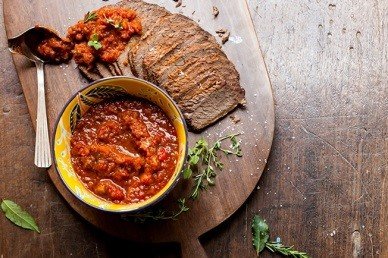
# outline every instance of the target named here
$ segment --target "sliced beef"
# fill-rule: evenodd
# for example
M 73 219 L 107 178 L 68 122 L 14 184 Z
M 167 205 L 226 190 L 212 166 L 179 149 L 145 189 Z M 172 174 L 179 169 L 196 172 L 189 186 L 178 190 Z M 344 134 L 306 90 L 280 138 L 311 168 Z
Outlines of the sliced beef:
M 121 75 L 128 76 L 133 76 L 133 75 L 128 59 L 128 54 L 130 49 L 130 45 L 128 44 L 123 52 L 119 57 L 117 61 L 117 64 L 121 72 Z
M 176 22 L 182 26 L 176 26 L 174 30 L 169 31 L 162 39 L 165 44 L 159 44 L 155 45 L 144 55 L 143 62 L 143 72 L 145 80 L 150 80 L 160 84 L 162 80 L 160 74 L 167 76 L 170 74 L 163 71 L 169 68 L 171 72 L 175 68 L 180 67 L 185 63 L 181 60 L 189 61 L 191 53 L 199 49 L 204 49 L 208 47 L 214 47 L 214 45 L 209 42 L 207 35 L 203 35 L 203 30 L 193 22 L 188 24 L 180 22 Z M 182 20 L 183 16 L 179 17 Z M 184 19 L 189 19 L 185 17 Z
M 88 80 L 93 81 L 98 80 L 102 78 L 104 77 L 96 70 L 98 69 L 88 69 L 88 67 L 86 66 L 79 65 L 78 67 L 81 72 Z
M 109 69 L 110 73 L 114 76 L 119 76 L 122 74 L 118 73 L 113 64 L 106 64 L 108 69 Z
M 184 59 L 176 64 L 175 68 L 169 69 L 168 76 L 163 76 L 165 72 L 156 73 L 156 77 L 159 78 L 157 81 L 159 85 L 166 89 L 168 93 L 172 96 L 175 101 L 179 103 L 181 98 L 190 91 L 191 91 L 200 86 L 198 83 L 200 78 L 204 72 L 208 71 L 208 67 L 205 66 L 206 62 L 203 57 L 203 55 L 207 55 L 214 56 L 218 49 L 210 48 L 208 49 L 200 49 L 194 53 L 193 52 L 188 59 Z
M 165 35 L 168 34 L 170 29 L 169 26 L 174 18 L 174 15 L 170 14 L 162 17 L 155 23 L 153 27 L 149 29 L 146 33 L 143 34 L 140 40 L 136 46 L 130 50 L 129 55 L 129 59 L 131 64 L 134 70 L 135 75 L 140 78 L 144 78 L 144 74 L 142 64 L 145 54 L 149 52 L 154 46 L 159 44 L 162 42 Z
M 219 85 L 226 85 L 230 84 L 230 89 L 235 88 L 237 89 L 240 88 L 239 83 L 239 75 L 233 66 L 227 66 L 230 62 L 225 55 L 220 49 L 216 49 L 211 53 L 205 56 L 203 55 L 197 62 L 201 64 L 200 67 L 187 71 L 188 74 L 198 73 L 198 75 L 192 79 L 195 81 L 197 87 L 193 87 L 183 95 L 179 97 L 179 100 L 185 102 L 194 99 L 198 96 L 205 91 L 210 93 L 214 90 L 216 90 Z
M 112 74 L 108 67 L 106 67 L 108 66 L 102 63 L 96 63 L 96 68 L 103 78 L 110 77 L 114 75 L 115 74 Z
M 204 30 L 196 23 L 190 19 L 180 14 L 172 14 L 158 5 L 146 3 L 141 0 L 125 0 L 117 4 L 136 11 L 142 22 L 143 30 L 141 35 L 132 37 L 124 51 L 120 56 L 116 64 L 112 64 L 108 66 L 110 73 L 123 75 L 134 76 L 148 80 L 165 89 L 172 97 L 181 109 L 190 127 L 194 130 L 200 130 L 213 123 L 224 116 L 238 105 L 245 102 L 244 96 L 245 92 L 239 83 L 239 75 L 234 66 L 223 52 L 213 36 Z M 95 74 L 89 74 L 89 78 L 102 76 L 98 72 Z M 100 73 L 107 73 L 100 69 Z
M 160 84 L 167 79 L 173 72 L 178 69 L 182 69 L 184 66 L 195 62 L 195 59 L 191 58 L 196 51 L 204 50 L 213 47 L 213 45 L 199 36 L 197 36 L 189 42 L 197 42 L 193 45 L 188 45 L 184 43 L 178 47 L 167 53 L 163 56 L 157 61 L 153 64 L 142 64 L 147 67 L 147 78 L 152 81 Z
M 200 130 L 212 124 L 224 116 L 235 108 L 239 104 L 244 104 L 245 102 L 243 98 L 245 91 L 241 88 L 238 90 L 232 90 L 225 87 L 220 87 L 209 95 L 203 96 L 203 100 L 201 103 L 193 113 L 186 113 L 186 119 L 187 123 L 191 125 L 193 130 Z M 191 103 L 195 104 L 194 102 Z
M 152 28 L 158 25 L 160 20 L 165 16 L 172 15 L 166 9 L 154 4 L 150 4 L 137 0 L 134 1 L 129 0 L 121 2 L 125 7 L 130 8 L 136 11 L 138 15 L 142 22 L 143 31 L 141 36 L 136 36 L 132 37 L 129 43 L 129 49 L 128 56 L 129 56 L 128 60 L 133 74 L 138 77 L 143 77 L 138 74 L 139 69 L 135 68 L 136 63 L 133 62 L 135 55 L 141 46 L 146 42 L 147 37 L 151 35 L 150 30 L 151 32 Z

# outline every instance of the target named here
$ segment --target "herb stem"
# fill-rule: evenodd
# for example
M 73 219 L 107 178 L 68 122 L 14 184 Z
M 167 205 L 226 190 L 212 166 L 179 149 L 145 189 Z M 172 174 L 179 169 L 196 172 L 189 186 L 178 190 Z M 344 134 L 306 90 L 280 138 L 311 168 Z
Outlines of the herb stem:
M 229 135 L 228 135 L 220 138 L 218 141 L 224 141 L 224 140 L 232 138 L 243 134 L 241 133 L 237 133 Z
M 218 155 L 219 150 L 228 155 L 231 154 L 241 157 L 242 156 L 240 144 L 236 138 L 236 136 L 241 135 L 241 133 L 236 133 L 219 138 L 215 143 L 209 146 L 208 142 L 204 139 L 198 140 L 193 148 L 189 150 L 188 160 L 188 164 L 183 174 L 185 179 L 189 179 L 193 176 L 195 182 L 190 197 L 192 199 L 196 199 L 199 195 L 199 191 L 206 188 L 208 186 L 212 186 L 215 184 L 214 179 L 217 175 L 215 169 L 223 170 L 223 163 L 219 160 Z M 232 142 L 228 149 L 221 147 L 223 141 L 228 139 Z M 193 175 L 193 168 L 196 168 L 198 173 L 195 175 Z
M 277 252 L 283 255 L 287 256 L 291 256 L 295 258 L 309 258 L 308 254 L 304 252 L 298 251 L 294 249 L 293 250 L 293 246 L 284 246 L 283 244 L 275 242 L 268 242 L 267 241 L 266 246 L 270 251 L 274 253 Z
M 198 197 L 199 191 L 199 190 L 201 187 L 204 175 L 206 174 L 203 173 L 198 175 L 195 178 L 195 185 L 190 196 L 190 198 L 195 199 Z
M 186 202 L 185 199 L 178 199 L 179 209 L 178 211 L 170 213 L 169 215 L 166 215 L 166 212 L 162 210 L 156 211 L 151 211 L 144 213 L 129 214 L 123 215 L 123 218 L 134 218 L 136 222 L 137 221 L 143 223 L 149 220 L 157 221 L 160 220 L 177 220 L 177 217 L 181 215 L 184 212 L 188 211 L 190 209 L 186 206 Z

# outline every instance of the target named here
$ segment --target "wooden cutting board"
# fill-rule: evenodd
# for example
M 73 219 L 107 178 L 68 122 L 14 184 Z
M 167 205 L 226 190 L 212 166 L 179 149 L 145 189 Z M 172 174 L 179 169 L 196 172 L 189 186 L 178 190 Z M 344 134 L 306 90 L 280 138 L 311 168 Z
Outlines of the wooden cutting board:
M 200 137 L 204 137 L 213 143 L 220 136 L 240 132 L 244 134 L 238 138 L 242 140 L 243 158 L 223 157 L 224 170 L 218 173 L 215 186 L 202 193 L 198 200 L 188 203 L 190 210 L 182 215 L 175 221 L 155 222 L 141 225 L 125 221 L 118 215 L 114 215 L 95 210 L 79 202 L 64 186 L 54 168 L 50 168 L 48 172 L 55 186 L 68 203 L 83 217 L 92 224 L 110 234 L 136 241 L 153 242 L 180 242 L 184 257 L 207 257 L 198 240 L 200 236 L 218 225 L 234 213 L 245 201 L 255 187 L 264 169 L 271 147 L 274 130 L 274 105 L 270 83 L 247 5 L 246 0 L 211 0 L 183 1 L 183 5 L 177 9 L 173 0 L 148 1 L 156 3 L 174 12 L 180 12 L 196 21 L 205 29 L 214 35 L 217 29 L 225 28 L 231 32 L 231 38 L 222 48 L 235 65 L 241 76 L 241 83 L 246 91 L 247 106 L 232 113 L 240 121 L 235 123 L 228 117 L 206 130 L 201 135 L 189 133 L 190 146 Z M 65 35 L 67 27 L 82 18 L 85 13 L 106 4 L 112 4 L 118 1 L 76 0 L 67 0 L 66 4 L 58 0 L 4 0 L 4 14 L 7 36 L 12 37 L 37 24 L 48 25 L 58 31 L 61 35 Z M 47 111 L 51 133 L 58 114 L 69 97 L 81 87 L 88 83 L 81 77 L 74 62 L 60 66 L 46 66 Z M 22 57 L 15 54 L 14 61 L 17 70 L 32 119 L 35 124 L 37 91 L 35 66 Z M 191 184 L 182 180 L 170 195 L 159 205 L 168 209 L 176 209 L 176 198 L 187 196 L 191 188 Z M 214 18 L 212 12 L 213 5 L 219 9 L 218 17 Z

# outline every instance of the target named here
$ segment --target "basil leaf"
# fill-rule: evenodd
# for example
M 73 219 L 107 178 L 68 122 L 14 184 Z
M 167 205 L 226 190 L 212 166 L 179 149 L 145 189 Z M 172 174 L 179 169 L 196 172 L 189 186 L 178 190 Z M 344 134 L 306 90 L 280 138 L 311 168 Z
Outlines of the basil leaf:
M 253 245 L 256 249 L 256 253 L 258 254 L 264 249 L 269 238 L 269 228 L 266 222 L 261 218 L 257 215 L 255 215 L 252 224 L 252 231 Z
M 18 226 L 27 229 L 40 233 L 40 231 L 34 219 L 30 214 L 23 210 L 20 206 L 13 202 L 9 200 L 3 200 L 1 204 L 1 207 L 7 218 L 12 222 Z

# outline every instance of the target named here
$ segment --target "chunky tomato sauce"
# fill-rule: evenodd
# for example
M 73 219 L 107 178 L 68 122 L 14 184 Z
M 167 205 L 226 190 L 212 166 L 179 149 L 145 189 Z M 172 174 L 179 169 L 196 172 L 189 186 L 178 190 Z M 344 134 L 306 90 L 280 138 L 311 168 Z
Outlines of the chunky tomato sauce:
M 116 61 L 124 49 L 133 34 L 140 34 L 142 30 L 140 19 L 136 15 L 136 11 L 126 8 L 121 7 L 107 6 L 86 14 L 84 19 L 73 26 L 69 27 L 67 37 L 61 41 L 55 38 L 50 38 L 42 42 L 38 47 L 38 52 L 43 56 L 49 58 L 49 60 L 58 62 L 57 60 L 65 61 L 73 57 L 76 63 L 82 65 L 92 68 L 96 61 L 111 63 Z
M 131 99 L 124 99 L 108 102 L 104 102 L 90 108 L 86 114 L 79 121 L 73 133 L 71 140 L 71 156 L 74 169 L 87 188 L 100 197 L 109 201 L 120 204 L 137 203 L 148 199 L 160 191 L 171 178 L 175 170 L 178 154 L 178 142 L 175 128 L 161 109 L 152 103 L 143 100 Z
M 38 52 L 43 59 L 45 60 L 49 60 L 53 62 L 60 63 L 65 62 L 71 59 L 72 55 L 71 56 L 71 51 L 73 47 L 73 43 L 68 40 L 63 40 L 59 38 L 53 37 L 49 37 L 41 42 L 38 46 Z

